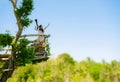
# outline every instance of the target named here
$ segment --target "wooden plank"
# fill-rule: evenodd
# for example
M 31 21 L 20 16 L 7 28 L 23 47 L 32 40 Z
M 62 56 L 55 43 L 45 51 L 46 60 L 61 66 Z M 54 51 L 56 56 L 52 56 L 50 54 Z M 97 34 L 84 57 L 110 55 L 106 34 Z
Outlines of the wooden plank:
M 4 54 L 0 55 L 0 61 L 7 61 L 12 57 L 11 54 Z
M 43 35 L 39 34 L 25 34 L 27 35 L 22 35 L 19 37 L 25 37 L 36 36 L 41 36 L 50 37 L 50 34 L 46 35 L 42 34 Z
M 7 71 L 11 71 L 13 69 L 6 69 L 2 70 L 3 72 Z
M 7 49 L 0 49 L 0 51 L 12 50 L 13 49 L 9 48 Z
M 0 58 L 0 61 L 8 61 L 10 59 L 8 58 Z
M 44 59 L 48 59 L 48 57 L 42 56 L 36 56 L 31 60 L 39 60 Z
M 12 54 L 0 54 L 0 58 L 9 58 L 11 55 Z

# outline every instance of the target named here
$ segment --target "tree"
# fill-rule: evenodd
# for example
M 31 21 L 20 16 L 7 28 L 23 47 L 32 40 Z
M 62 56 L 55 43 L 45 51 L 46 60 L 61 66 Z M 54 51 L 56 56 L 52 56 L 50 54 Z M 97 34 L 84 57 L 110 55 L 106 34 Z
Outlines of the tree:
M 15 46 L 17 45 L 17 42 L 21 35 L 23 30 L 24 29 L 30 25 L 31 22 L 32 24 L 32 20 L 28 18 L 30 17 L 27 17 L 30 15 L 33 9 L 33 0 L 23 0 L 20 6 L 18 8 L 17 5 L 17 1 L 19 0 L 10 0 L 12 4 L 14 12 L 15 17 L 17 22 L 18 30 L 16 35 L 11 44 L 12 48 L 12 50 L 11 54 L 13 58 L 13 60 L 15 56 L 17 51 L 16 51 L 15 47 L 16 48 Z
M 0 50 L 2 47 L 10 46 L 13 39 L 13 37 L 8 33 L 4 33 L 6 34 L 0 34 L 0 48 L 1 46 Z
M 11 75 L 13 71 L 15 66 L 14 65 L 14 59 L 21 58 L 21 57 L 15 56 L 19 54 L 18 53 L 19 52 L 22 50 L 22 51 L 23 52 L 19 53 L 20 54 L 24 52 L 27 54 L 30 54 L 29 52 L 26 51 L 31 49 L 26 47 L 27 44 L 26 44 L 21 46 L 21 44 L 25 41 L 24 37 L 22 40 L 23 42 L 18 42 L 19 39 L 21 35 L 23 30 L 30 25 L 31 22 L 32 24 L 32 21 L 29 17 L 29 16 L 31 13 L 33 9 L 33 0 L 22 0 L 21 4 L 18 6 L 17 4 L 18 0 L 9 0 L 11 3 L 13 7 L 14 14 L 16 19 L 18 30 L 15 36 L 13 37 L 8 33 L 4 34 L 0 34 L 0 37 L 4 37 L 1 39 L 0 40 L 0 46 L 4 47 L 8 45 L 11 45 L 12 50 L 11 51 L 11 55 L 12 55 L 11 59 L 9 63 L 9 68 L 13 70 L 9 72 L 4 72 L 3 75 L 2 79 L 0 81 L 5 82 L 6 79 L 11 76 Z M 21 61 L 24 62 L 22 61 L 26 62 L 26 59 L 24 59 L 24 60 Z M 21 64 L 24 65 L 25 65 L 25 63 Z M 23 49 L 21 48 L 24 47 Z M 27 43 L 27 41 L 25 42 Z M 32 52 L 31 55 L 32 54 L 33 54 Z M 29 58 L 31 58 L 30 56 Z M 11 40 L 8 40 L 9 39 Z
M 62 63 L 66 62 L 66 63 L 70 64 L 74 64 L 74 61 L 72 57 L 67 53 L 63 53 L 59 55 L 57 59 L 59 61 Z

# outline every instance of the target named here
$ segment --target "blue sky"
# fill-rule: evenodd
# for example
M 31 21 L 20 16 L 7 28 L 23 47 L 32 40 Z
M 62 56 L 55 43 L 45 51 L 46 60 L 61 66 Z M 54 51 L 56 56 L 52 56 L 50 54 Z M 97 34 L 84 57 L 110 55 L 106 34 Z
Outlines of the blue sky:
M 120 0 L 34 0 L 34 9 L 30 17 L 33 20 L 37 18 L 39 22 L 39 24 L 43 24 L 43 26 L 48 25 L 46 24 L 50 23 L 50 27 L 46 30 L 46 34 L 51 34 L 51 36 L 49 40 L 50 41 L 51 51 L 54 55 L 55 56 L 65 52 L 69 53 L 74 59 L 80 61 L 89 57 L 96 61 L 100 61 L 104 60 L 109 61 L 116 59 L 116 60 L 120 60 Z M 1 9 L 0 18 L 0 33 L 4 33 L 6 29 L 9 29 L 14 36 L 15 32 L 16 34 L 17 28 L 13 11 L 12 6 L 9 0 L 2 0 L 0 3 L 0 11 Z M 32 33 L 38 33 L 34 30 L 35 24 L 35 22 L 33 22 L 28 29 L 26 29 L 23 33 L 23 34 Z

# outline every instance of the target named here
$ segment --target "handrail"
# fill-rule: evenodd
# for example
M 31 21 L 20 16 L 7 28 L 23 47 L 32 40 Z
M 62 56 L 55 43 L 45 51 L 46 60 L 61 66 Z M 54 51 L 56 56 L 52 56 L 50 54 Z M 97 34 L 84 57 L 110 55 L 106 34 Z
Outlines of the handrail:
M 43 36 L 47 38 L 48 37 L 50 37 L 50 34 L 47 35 L 43 34 L 25 34 L 27 35 L 22 35 L 19 37 L 25 37 L 36 36 Z
M 0 49 L 0 51 L 12 50 L 12 48 L 7 48 L 9 49 Z

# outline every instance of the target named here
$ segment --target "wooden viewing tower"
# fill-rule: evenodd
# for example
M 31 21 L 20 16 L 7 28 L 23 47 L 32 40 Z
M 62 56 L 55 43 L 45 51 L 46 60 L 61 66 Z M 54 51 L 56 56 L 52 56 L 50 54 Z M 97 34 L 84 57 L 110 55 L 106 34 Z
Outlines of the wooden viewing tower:
M 38 34 L 31 34 L 21 35 L 20 38 L 25 37 L 36 37 L 38 38 L 32 41 L 29 41 L 30 46 L 29 44 L 28 47 L 31 47 L 35 53 L 35 57 L 31 59 L 32 61 L 41 60 L 46 60 L 50 57 L 48 57 L 50 54 L 49 48 L 50 50 L 49 46 L 48 39 L 50 36 L 50 34 L 46 35 L 45 36 L 44 31 L 49 25 L 49 24 L 44 28 L 43 29 L 42 25 L 38 25 L 38 23 L 37 19 L 35 19 L 36 25 L 35 30 L 39 31 L 38 32 Z M 9 61 L 7 60 L 11 59 L 11 54 L 10 54 L 4 53 L 6 54 L 0 54 L 0 61 Z M 9 50 L 13 50 L 11 49 L 6 49 L 7 51 L 6 52 Z M 5 50 L 4 48 L 3 52 Z
M 38 61 L 36 62 L 45 61 L 48 59 L 49 59 L 50 53 L 48 49 L 49 47 L 48 39 L 50 36 L 50 34 L 46 35 L 34 34 L 26 34 L 28 35 L 24 35 L 20 36 L 20 38 L 25 37 L 32 37 L 43 36 L 44 38 L 44 42 L 43 43 L 36 41 L 38 40 L 29 41 L 29 43 L 28 47 L 31 47 L 35 53 L 35 54 L 34 58 L 30 59 L 34 62 Z M 13 50 L 10 48 L 8 49 L 1 49 L 0 51 L 7 51 L 3 54 L 0 54 L 0 62 L 2 62 L 6 63 L 10 61 L 12 57 L 10 53 L 9 55 L 7 52 Z M 6 66 L 2 66 L 4 67 L 0 68 L 0 71 L 5 72 L 6 71 L 10 71 L 13 69 L 9 69 L 9 64 L 6 68 Z
M 50 53 L 50 49 L 48 39 L 50 36 L 50 34 L 46 35 L 45 33 L 44 35 L 44 29 L 45 31 L 46 27 L 50 26 L 49 25 L 45 27 L 45 30 L 44 28 L 43 33 L 40 33 L 41 28 L 42 27 L 38 26 L 37 18 L 35 21 L 37 26 L 37 29 L 36 29 L 38 32 L 38 34 L 31 34 L 21 35 L 19 38 L 19 39 L 29 37 L 37 37 L 37 38 L 31 41 L 32 40 L 27 40 L 29 41 L 29 45 L 28 43 L 27 47 L 30 47 L 33 51 L 35 54 L 34 53 L 34 58 L 31 58 L 31 61 L 34 63 L 42 61 L 45 61 L 49 59 Z M 9 51 L 11 53 L 12 48 L 7 48 L 9 49 L 0 49 L 0 53 L 2 50 L 3 52 L 4 53 L 0 54 L 0 62 L 3 62 L 3 65 L 1 69 L 0 67 L 0 72 L 4 72 L 3 77 L 5 73 L 6 75 L 5 71 L 6 72 L 12 71 L 11 72 L 15 69 L 11 69 L 11 65 L 12 66 L 10 62 L 11 61 L 13 61 L 13 59 L 12 55 L 7 52 Z M 42 36 L 42 42 L 41 40 L 40 36 L 41 38 Z M 18 41 L 19 43 L 19 40 Z
M 30 60 L 34 63 L 42 61 L 44 61 L 48 60 L 50 55 L 49 46 L 48 39 L 50 36 L 50 34 L 46 35 L 42 34 L 44 35 L 36 34 L 26 34 L 28 35 L 23 35 L 19 38 L 24 37 L 30 37 L 43 36 L 44 38 L 44 39 L 43 43 L 36 41 L 38 40 L 29 41 L 29 43 L 28 47 L 31 47 L 35 54 L 34 58 L 33 58 Z M 1 51 L 7 51 L 3 54 L 0 54 L 0 62 L 4 63 L 3 64 L 3 65 L 0 69 L 0 73 L 2 73 L 2 75 L 0 79 L 0 81 L 6 80 L 3 78 L 6 78 L 10 76 L 14 70 L 15 69 L 11 68 L 11 63 L 10 62 L 12 59 L 12 55 L 6 52 L 13 50 L 10 48 L 8 49 L 4 49 L 0 50 Z
M 42 25 L 38 26 L 38 23 L 36 18 L 35 20 L 37 28 L 36 26 L 35 28 L 38 32 L 38 34 L 30 34 L 22 35 L 19 37 L 18 44 L 21 38 L 32 37 L 37 37 L 37 38 L 31 41 L 32 40 L 28 40 L 29 42 L 30 43 L 26 46 L 33 50 L 34 54 L 34 57 L 32 58 L 31 59 L 32 62 L 34 63 L 42 61 L 45 61 L 49 59 L 50 53 L 50 49 L 48 39 L 50 36 L 50 34 L 46 35 L 45 33 L 44 35 L 44 31 L 49 25 L 44 28 L 43 29 Z M 6 78 L 10 76 L 14 70 L 15 64 L 14 66 L 14 61 L 13 57 L 14 58 L 11 53 L 12 53 L 12 48 L 9 48 L 12 46 L 8 46 L 10 47 L 7 49 L 1 49 L 0 47 L 0 52 L 3 52 L 1 53 L 0 54 L 0 62 L 2 66 L 0 68 L 0 75 L 2 72 L 2 75 L 0 81 L 4 81 L 5 79 L 3 78 Z M 9 53 L 8 52 L 9 50 Z M 17 55 L 16 56 L 17 58 Z

